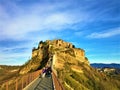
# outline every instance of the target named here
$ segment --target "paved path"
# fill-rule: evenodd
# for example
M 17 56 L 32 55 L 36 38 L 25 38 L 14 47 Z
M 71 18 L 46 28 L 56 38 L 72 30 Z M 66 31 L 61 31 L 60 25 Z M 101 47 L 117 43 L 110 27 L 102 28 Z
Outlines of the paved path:
M 25 88 L 22 90 L 54 90 L 53 85 L 53 83 L 51 75 L 48 75 L 42 78 L 39 78 L 39 77 L 31 83 Z
M 39 78 L 37 78 L 33 81 L 27 86 L 22 90 L 34 90 L 34 89 L 36 86 L 41 80 L 41 78 L 37 77 Z
M 48 72 L 50 72 L 49 68 L 48 71 L 46 73 L 45 77 L 41 78 L 38 78 L 31 83 L 24 89 L 22 90 L 54 90 L 53 84 L 52 77 L 51 73 Z M 50 59 L 47 64 L 47 65 L 51 67 L 52 63 L 51 58 Z
M 36 86 L 34 90 L 54 90 L 53 85 L 52 79 L 51 75 L 49 76 L 45 76 L 47 77 L 41 78 L 41 79 L 37 86 Z

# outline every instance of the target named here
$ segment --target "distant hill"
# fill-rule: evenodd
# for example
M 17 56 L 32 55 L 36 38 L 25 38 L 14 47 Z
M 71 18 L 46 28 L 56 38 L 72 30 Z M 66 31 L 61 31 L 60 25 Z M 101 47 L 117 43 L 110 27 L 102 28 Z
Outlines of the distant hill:
M 91 67 L 98 68 L 107 68 L 105 67 L 110 68 L 120 68 L 120 64 L 117 64 L 113 63 L 109 64 L 97 63 L 93 63 L 89 65 L 93 66 Z

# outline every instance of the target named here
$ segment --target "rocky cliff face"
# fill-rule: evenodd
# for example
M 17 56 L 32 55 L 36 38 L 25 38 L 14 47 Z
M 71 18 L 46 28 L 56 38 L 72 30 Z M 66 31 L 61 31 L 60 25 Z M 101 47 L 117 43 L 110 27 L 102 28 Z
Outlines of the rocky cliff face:
M 37 48 L 33 48 L 32 53 L 32 57 L 26 64 L 22 66 L 19 73 L 22 74 L 23 74 L 34 71 L 40 69 L 46 65 L 49 60 L 52 60 L 52 69 L 53 71 L 59 79 L 59 80 L 62 84 L 65 89 L 66 90 L 120 90 L 120 78 L 119 74 L 117 77 L 108 76 L 104 73 L 103 72 L 99 72 L 95 69 L 91 67 L 89 62 L 86 56 L 85 57 L 85 52 L 83 49 L 77 48 L 72 44 L 64 41 L 60 39 L 58 40 L 48 40 L 44 42 L 41 41 L 38 46 Z
M 37 48 L 33 48 L 32 52 L 32 56 L 31 60 L 30 60 L 24 65 L 20 71 L 20 74 L 24 74 L 38 69 L 43 67 L 49 59 L 51 54 L 53 55 L 53 64 L 54 68 L 59 68 L 59 66 L 64 66 L 66 62 L 71 63 L 71 64 L 81 62 L 85 63 L 89 65 L 89 63 L 85 56 L 85 52 L 84 50 L 79 48 L 74 48 L 76 47 L 72 44 L 64 41 L 60 39 L 56 40 L 48 40 L 44 42 L 42 41 L 41 40 Z M 58 59 L 55 59 L 56 58 Z

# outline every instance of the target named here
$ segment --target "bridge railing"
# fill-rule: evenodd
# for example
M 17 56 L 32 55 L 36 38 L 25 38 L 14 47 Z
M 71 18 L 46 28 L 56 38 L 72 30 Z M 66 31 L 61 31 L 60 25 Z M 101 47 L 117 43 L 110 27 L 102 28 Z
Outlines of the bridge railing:
M 58 79 L 54 72 L 52 72 L 53 85 L 54 85 L 55 90 L 64 90 L 64 89 L 62 85 Z
M 24 88 L 35 79 L 40 75 L 41 71 L 42 70 L 38 70 L 38 71 L 31 73 L 29 73 L 25 75 L 15 78 L 17 79 L 12 79 L 8 81 L 4 82 L 3 83 L 0 87 L 0 90 L 22 90 Z

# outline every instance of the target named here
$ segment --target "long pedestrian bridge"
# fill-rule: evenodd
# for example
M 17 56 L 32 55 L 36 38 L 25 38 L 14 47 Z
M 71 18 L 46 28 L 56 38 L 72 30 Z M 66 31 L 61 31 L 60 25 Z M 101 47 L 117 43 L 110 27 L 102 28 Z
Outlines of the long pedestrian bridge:
M 53 73 L 49 75 L 47 75 L 44 77 L 38 77 L 31 83 L 22 90 L 63 90 L 62 87 L 61 85 L 60 87 L 60 84 L 57 79 L 53 74 Z M 58 82 L 58 85 L 55 86 L 55 84 L 57 84 Z M 52 77 L 52 75 L 53 75 L 53 76 Z
M 51 74 L 44 76 L 46 77 L 40 77 L 40 75 L 42 71 L 43 70 L 38 70 L 38 71 L 31 73 L 28 74 L 17 78 L 14 80 L 14 82 L 10 80 L 3 83 L 6 83 L 2 86 L 0 86 L 0 90 L 64 90 L 62 86 L 54 72 L 50 73 Z
M 25 75 L 15 78 L 17 79 L 11 80 L 4 82 L 4 84 L 0 86 L 0 90 L 64 90 L 62 86 L 62 85 L 57 77 L 57 76 L 52 69 L 52 72 L 47 74 L 46 72 L 46 75 L 43 77 L 41 77 L 42 72 L 42 68 L 41 70 L 36 71 L 32 73 L 29 73 Z M 51 69 L 52 67 L 52 55 L 51 57 L 48 61 L 47 64 Z

